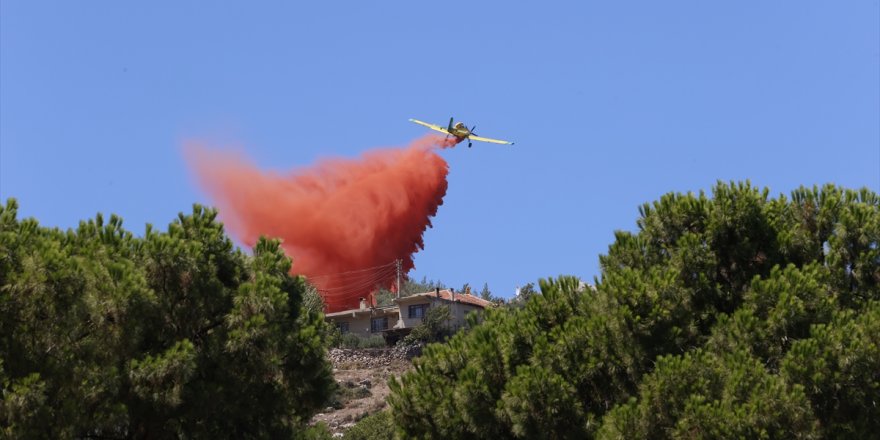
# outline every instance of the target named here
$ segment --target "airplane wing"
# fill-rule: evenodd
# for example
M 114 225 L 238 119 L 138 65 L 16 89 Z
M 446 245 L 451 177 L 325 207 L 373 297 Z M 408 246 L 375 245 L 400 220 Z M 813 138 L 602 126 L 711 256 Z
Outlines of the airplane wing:
M 472 135 L 468 137 L 470 140 L 487 142 L 491 143 L 500 144 L 512 145 L 515 143 L 507 141 L 488 138 L 477 136 Z
M 414 119 L 410 119 L 408 120 L 412 122 L 426 127 L 433 130 L 447 134 L 450 134 L 446 129 L 438 125 L 428 123 Z

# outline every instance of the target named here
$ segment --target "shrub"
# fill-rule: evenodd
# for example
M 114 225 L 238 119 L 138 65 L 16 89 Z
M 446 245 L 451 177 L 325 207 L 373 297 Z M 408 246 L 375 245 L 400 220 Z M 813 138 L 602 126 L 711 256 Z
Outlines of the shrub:
M 367 416 L 346 431 L 344 437 L 347 440 L 386 440 L 399 438 L 396 434 L 392 418 L 389 410 L 386 410 Z
M 350 333 L 346 333 L 341 336 L 338 345 L 339 348 L 359 349 L 370 348 L 381 348 L 386 346 L 385 338 L 381 335 L 372 335 L 368 337 L 362 337 L 356 334 Z

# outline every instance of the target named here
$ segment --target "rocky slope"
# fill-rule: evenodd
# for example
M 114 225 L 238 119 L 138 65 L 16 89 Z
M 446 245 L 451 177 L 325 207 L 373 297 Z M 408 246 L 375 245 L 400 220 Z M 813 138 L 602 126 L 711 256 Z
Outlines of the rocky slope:
M 331 349 L 328 353 L 328 358 L 333 365 L 333 370 L 339 389 L 332 404 L 312 419 L 312 423 L 325 422 L 334 436 L 341 437 L 343 432 L 363 417 L 386 408 L 386 399 L 389 393 L 388 380 L 393 376 L 397 377 L 412 367 L 411 359 L 421 353 L 421 346 L 399 344 L 390 348 L 358 349 Z

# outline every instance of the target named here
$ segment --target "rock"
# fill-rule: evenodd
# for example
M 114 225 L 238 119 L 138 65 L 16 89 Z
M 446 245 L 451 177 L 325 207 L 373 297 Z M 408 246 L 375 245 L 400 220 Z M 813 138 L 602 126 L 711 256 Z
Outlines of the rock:
M 422 348 L 421 344 L 415 344 L 407 345 L 400 343 L 393 347 L 387 348 L 363 349 L 346 349 L 334 348 L 328 351 L 327 358 L 334 366 L 334 371 L 354 365 L 360 368 L 379 368 L 391 365 L 393 361 L 408 360 L 421 354 Z

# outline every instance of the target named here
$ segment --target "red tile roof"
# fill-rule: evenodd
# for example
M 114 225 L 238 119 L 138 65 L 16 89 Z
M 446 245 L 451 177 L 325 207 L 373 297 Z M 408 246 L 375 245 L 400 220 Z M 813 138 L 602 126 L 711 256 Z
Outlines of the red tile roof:
M 464 294 L 457 292 L 454 295 L 454 301 L 460 303 L 468 304 L 484 308 L 494 307 L 495 305 L 493 302 L 485 300 L 479 297 L 469 294 Z M 436 297 L 436 291 L 430 291 L 428 292 L 420 293 L 399 299 L 402 300 L 406 300 L 407 298 L 420 297 Z M 452 301 L 452 292 L 447 289 L 439 290 L 440 298 L 448 301 Z

